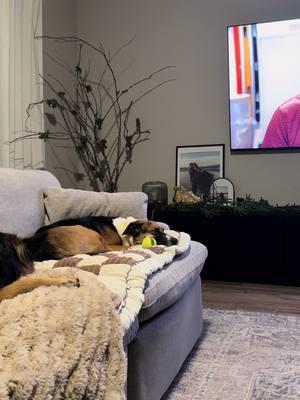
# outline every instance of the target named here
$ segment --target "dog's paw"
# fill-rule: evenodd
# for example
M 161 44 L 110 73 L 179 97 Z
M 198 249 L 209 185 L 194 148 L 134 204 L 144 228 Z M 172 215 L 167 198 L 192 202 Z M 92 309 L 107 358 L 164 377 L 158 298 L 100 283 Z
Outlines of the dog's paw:
M 66 277 L 62 277 L 58 278 L 58 282 L 57 282 L 59 286 L 72 287 L 80 287 L 80 282 L 78 278 L 76 277 L 64 276 Z

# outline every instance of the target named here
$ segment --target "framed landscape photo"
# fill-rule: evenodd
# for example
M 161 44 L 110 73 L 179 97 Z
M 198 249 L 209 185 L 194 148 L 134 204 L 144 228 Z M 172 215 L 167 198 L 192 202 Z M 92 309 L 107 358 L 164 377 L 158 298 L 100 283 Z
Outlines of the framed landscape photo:
M 195 195 L 200 196 L 209 197 L 210 193 L 210 188 L 214 180 L 218 178 L 223 178 L 224 174 L 224 144 L 216 144 L 216 145 L 176 146 L 176 185 L 182 188 L 193 192 Z

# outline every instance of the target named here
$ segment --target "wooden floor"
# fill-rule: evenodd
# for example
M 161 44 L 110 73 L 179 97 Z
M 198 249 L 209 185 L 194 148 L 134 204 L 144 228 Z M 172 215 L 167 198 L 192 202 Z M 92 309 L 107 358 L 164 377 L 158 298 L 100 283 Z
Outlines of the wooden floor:
M 203 300 L 204 306 L 212 308 L 231 309 L 241 309 L 255 311 L 275 312 L 293 314 L 300 314 L 300 287 L 295 287 L 268 285 L 257 284 L 239 283 L 203 280 L 202 282 L 203 288 Z

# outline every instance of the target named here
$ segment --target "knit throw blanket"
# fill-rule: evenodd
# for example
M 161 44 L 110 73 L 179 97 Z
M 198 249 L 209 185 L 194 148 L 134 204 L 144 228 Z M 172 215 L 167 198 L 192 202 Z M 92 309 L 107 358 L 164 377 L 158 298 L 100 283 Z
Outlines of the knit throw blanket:
M 92 256 L 81 254 L 74 256 L 82 260 L 76 265 L 83 270 L 91 272 L 97 276 L 99 281 L 103 283 L 114 293 L 118 295 L 121 300 L 120 306 L 118 310 L 123 331 L 127 331 L 142 307 L 144 298 L 144 290 L 147 279 L 150 275 L 172 262 L 175 256 L 183 253 L 190 247 L 190 237 L 187 233 L 170 230 L 165 230 L 166 233 L 178 239 L 178 244 L 169 247 L 163 246 L 157 246 L 147 249 L 142 248 L 140 245 L 130 247 L 128 250 L 107 252 Z M 55 260 L 50 260 L 34 264 L 37 271 L 46 271 L 52 268 L 56 262 Z
M 157 246 L 150 249 L 144 249 L 140 246 L 134 246 L 124 251 L 103 253 L 95 256 L 81 255 L 75 256 L 81 259 L 76 268 L 52 268 L 56 261 L 50 260 L 34 265 L 38 273 L 50 275 L 72 273 L 80 280 L 80 288 L 54 287 L 40 287 L 31 292 L 0 303 L 0 400 L 10 399 L 21 400 L 29 399 L 40 400 L 49 399 L 121 400 L 125 398 L 124 391 L 126 380 L 127 362 L 123 347 L 123 334 L 134 320 L 143 304 L 143 293 L 148 276 L 172 261 L 175 256 L 187 250 L 190 244 L 190 238 L 187 234 L 168 231 L 168 233 L 178 238 L 178 245 L 169 247 Z M 117 309 L 114 302 L 115 294 L 120 298 L 120 304 Z

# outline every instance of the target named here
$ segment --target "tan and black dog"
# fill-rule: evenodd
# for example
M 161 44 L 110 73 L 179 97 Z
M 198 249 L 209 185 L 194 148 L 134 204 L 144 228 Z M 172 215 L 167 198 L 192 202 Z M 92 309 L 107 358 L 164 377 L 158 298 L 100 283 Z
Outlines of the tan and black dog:
M 157 243 L 168 246 L 176 244 L 177 240 L 167 235 L 156 222 L 144 220 L 136 220 L 130 223 L 122 233 L 118 233 L 114 223 L 114 218 L 89 216 L 84 218 L 63 220 L 39 229 L 32 237 L 21 239 L 14 235 L 4 233 L 0 233 L 0 301 L 11 298 L 20 293 L 28 292 L 39 286 L 62 285 L 80 286 L 78 280 L 70 277 L 62 277 L 58 278 L 35 275 L 31 275 L 26 278 L 21 278 L 34 272 L 34 261 L 42 261 L 50 259 L 60 259 L 78 254 L 96 254 L 112 250 L 126 249 L 130 245 L 140 244 L 146 236 L 153 236 Z

